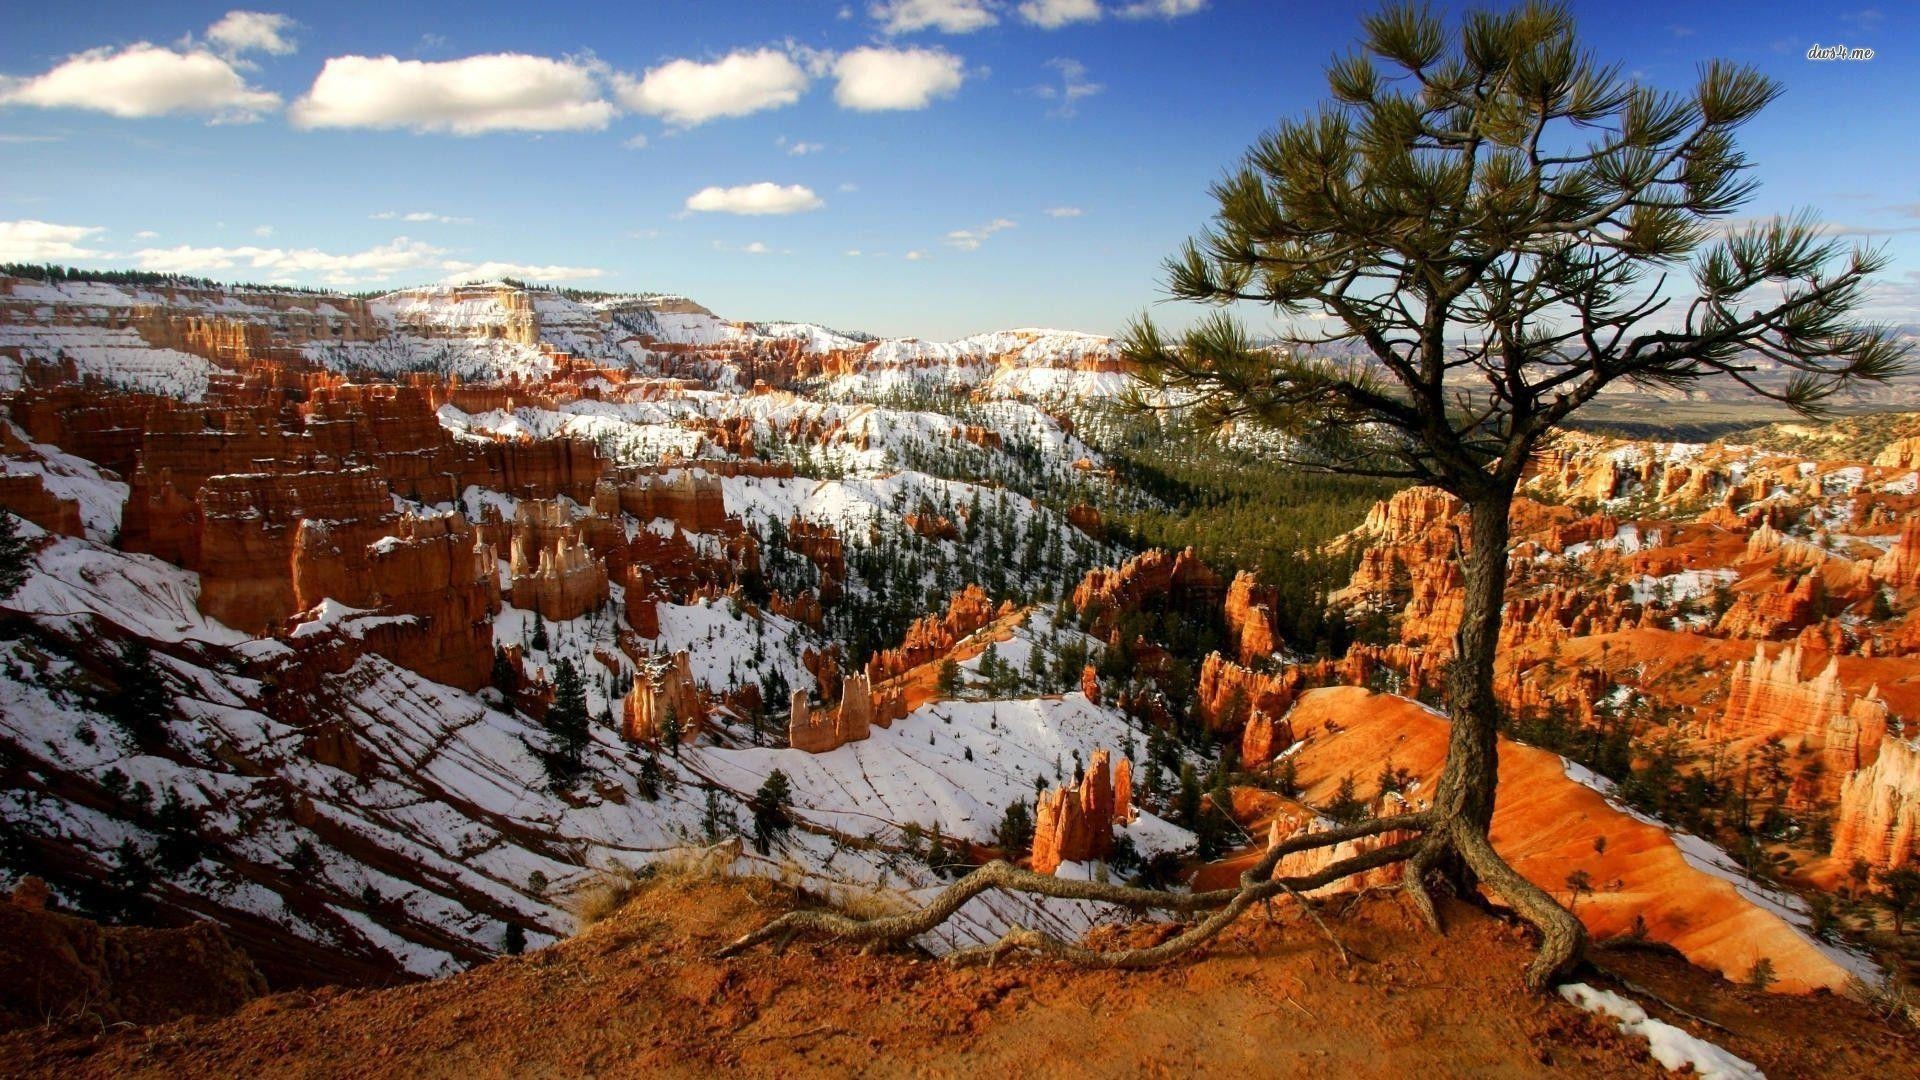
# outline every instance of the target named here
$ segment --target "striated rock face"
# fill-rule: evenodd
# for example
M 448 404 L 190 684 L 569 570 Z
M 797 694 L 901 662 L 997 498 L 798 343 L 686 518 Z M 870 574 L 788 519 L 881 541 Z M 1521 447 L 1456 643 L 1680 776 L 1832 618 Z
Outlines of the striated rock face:
M 1848 776 L 1843 783 L 1836 817 L 1832 854 L 1846 866 L 1857 859 L 1879 868 L 1904 866 L 1920 860 L 1920 745 L 1903 739 L 1887 739 L 1873 764 Z
M 1088 701 L 1096 705 L 1100 704 L 1101 698 L 1100 689 L 1096 669 L 1091 665 L 1085 665 L 1081 674 L 1081 691 Z
M 1037 873 L 1053 874 L 1062 862 L 1080 862 L 1104 857 L 1112 851 L 1114 823 L 1126 820 L 1131 813 L 1131 765 L 1122 758 L 1116 775 L 1108 750 L 1095 751 L 1078 785 L 1054 789 L 1042 795 L 1037 814 L 1030 867 Z
M 706 716 L 706 705 L 692 674 L 689 651 L 680 650 L 664 661 L 641 665 L 633 684 L 622 703 L 622 737 L 630 742 L 655 743 L 662 738 L 669 714 L 679 723 L 681 740 L 686 741 L 698 734 Z
M 1779 736 L 1790 744 L 1803 740 L 1820 749 L 1835 776 L 1843 776 L 1874 761 L 1888 731 L 1888 707 L 1875 690 L 1855 697 L 1841 683 L 1837 658 L 1831 659 L 1818 675 L 1804 680 L 1799 676 L 1805 657 L 1798 641 L 1781 650 L 1778 656 L 1769 661 L 1764 645 L 1757 645 L 1753 659 L 1735 665 L 1724 710 L 1708 731 L 1713 737 L 1735 741 Z
M 320 519 L 301 519 L 294 541 L 294 597 L 303 610 L 286 625 L 286 635 L 310 652 L 325 638 L 351 655 L 370 651 L 431 679 L 470 690 L 486 685 L 492 658 L 492 617 L 501 607 L 492 547 L 478 543 L 471 527 L 458 513 L 417 517 L 409 515 L 388 522 L 377 539 L 363 544 L 365 527 L 340 527 Z
M 703 471 L 681 470 L 665 476 L 634 475 L 620 481 L 616 486 L 617 508 L 645 522 L 664 517 L 689 532 L 718 532 L 727 520 L 721 477 Z

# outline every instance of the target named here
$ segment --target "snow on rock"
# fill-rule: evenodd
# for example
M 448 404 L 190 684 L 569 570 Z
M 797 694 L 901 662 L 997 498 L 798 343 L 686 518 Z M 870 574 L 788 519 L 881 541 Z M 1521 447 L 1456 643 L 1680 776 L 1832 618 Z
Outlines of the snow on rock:
M 1583 1010 L 1615 1018 L 1622 1033 L 1646 1039 L 1652 1057 L 1670 1072 L 1688 1071 L 1704 1080 L 1764 1080 L 1764 1075 L 1758 1067 L 1710 1042 L 1699 1038 L 1678 1027 L 1650 1017 L 1639 1005 L 1617 994 L 1582 983 L 1568 983 L 1558 988 L 1562 997 Z

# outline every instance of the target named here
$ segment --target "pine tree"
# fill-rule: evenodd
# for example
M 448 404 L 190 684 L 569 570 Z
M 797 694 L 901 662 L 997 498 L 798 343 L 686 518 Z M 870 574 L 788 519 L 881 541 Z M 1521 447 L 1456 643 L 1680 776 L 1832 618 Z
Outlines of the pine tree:
M 1025 801 L 1017 799 L 1007 807 L 996 831 L 996 842 L 1005 857 L 1016 861 L 1027 853 L 1033 839 L 1034 823 L 1032 812 Z
M 10 510 L 0 509 L 0 601 L 11 597 L 24 582 L 29 572 L 33 547 L 31 542 L 18 531 L 19 520 Z
M 1397 4 L 1367 18 L 1361 46 L 1327 67 L 1331 101 L 1270 131 L 1212 191 L 1218 208 L 1211 226 L 1166 265 L 1171 294 L 1215 308 L 1176 341 L 1143 317 L 1126 334 L 1123 350 L 1150 382 L 1195 401 L 1206 423 L 1262 426 L 1289 439 L 1288 458 L 1308 467 L 1432 484 L 1463 500 L 1471 534 L 1460 544 L 1465 599 L 1448 669 L 1449 753 L 1435 789 L 1411 896 L 1433 922 L 1424 872 L 1441 869 L 1462 896 L 1482 881 L 1544 934 L 1528 981 L 1538 987 L 1570 968 L 1585 941 L 1579 921 L 1509 866 L 1487 840 L 1496 787 L 1493 670 L 1507 571 L 1510 513 L 1516 488 L 1542 441 L 1584 405 L 1621 381 L 1681 388 L 1721 378 L 1811 415 L 1837 392 L 1902 373 L 1907 351 L 1891 329 L 1856 322 L 1871 277 L 1888 267 L 1887 254 L 1825 236 L 1810 214 L 1727 228 L 1757 188 L 1734 135 L 1780 94 L 1781 85 L 1749 66 L 1709 61 L 1690 93 L 1668 93 L 1630 79 L 1586 53 L 1566 6 L 1533 2 L 1502 11 L 1472 10 L 1453 32 L 1428 8 Z M 1252 339 L 1225 306 L 1263 305 L 1287 322 L 1280 349 Z M 1771 384 L 1749 375 L 1760 362 L 1786 372 Z
M 590 718 L 583 685 L 571 660 L 563 657 L 555 665 L 554 699 L 546 714 L 546 725 L 555 737 L 551 769 L 555 783 L 567 783 L 578 777 L 584 766 L 584 753 L 590 739 Z
M 531 649 L 544 652 L 549 648 L 550 643 L 547 631 L 541 613 L 535 611 L 532 633 L 529 643 Z
M 113 666 L 118 689 L 104 701 L 104 712 L 142 749 L 152 750 L 164 745 L 167 738 L 166 723 L 172 712 L 173 700 L 159 675 L 149 646 L 142 638 L 128 637 L 122 644 Z
M 661 780 L 661 766 L 655 748 L 649 746 L 642 758 L 637 779 L 638 791 L 642 798 L 649 802 L 657 801 L 660 794 Z
M 524 953 L 527 943 L 525 928 L 516 923 L 508 923 L 503 934 L 503 950 L 506 955 L 513 956 L 518 956 Z
M 785 834 L 792 827 L 790 782 L 783 771 L 775 769 L 763 783 L 750 802 L 754 828 L 754 845 L 761 854 L 768 854 L 774 841 Z
M 514 694 L 518 691 L 519 675 L 503 647 L 496 645 L 490 672 L 490 684 L 507 698 L 510 706 Z

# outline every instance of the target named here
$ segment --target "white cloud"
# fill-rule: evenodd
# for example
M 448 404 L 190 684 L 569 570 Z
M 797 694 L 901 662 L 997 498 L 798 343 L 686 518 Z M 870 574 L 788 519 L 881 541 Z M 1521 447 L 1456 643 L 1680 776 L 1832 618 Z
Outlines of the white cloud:
M 65 141 L 65 137 L 56 135 L 7 134 L 0 134 L 0 145 L 33 144 L 60 142 Z
M 298 25 L 290 17 L 279 14 L 237 10 L 231 11 L 207 29 L 206 36 L 229 56 L 255 51 L 278 55 L 287 55 L 296 51 L 297 46 L 291 39 L 291 31 Z
M 340 127 L 405 128 L 418 132 L 449 132 L 463 136 L 502 130 L 553 131 L 604 128 L 616 113 L 614 105 L 600 97 L 596 65 L 589 61 L 563 60 L 503 52 L 447 61 L 401 60 L 393 56 L 346 56 L 329 58 L 306 96 L 293 105 L 290 118 L 301 128 Z
M 843 252 L 844 257 L 861 257 L 862 253 L 861 249 L 848 249 Z
M 903 257 L 906 261 L 923 261 L 930 257 L 927 253 L 921 250 L 908 250 Z
M 470 263 L 458 261 L 444 261 L 440 268 L 449 272 L 443 280 L 447 283 L 497 280 L 507 278 L 535 281 L 562 281 L 595 279 L 604 276 L 608 272 L 600 268 L 525 264 L 497 261 Z
M 964 79 L 962 59 L 939 49 L 896 49 L 863 47 L 844 54 L 833 64 L 836 81 L 835 99 L 843 107 L 860 111 L 915 110 L 926 107 L 933 99 L 950 96 L 958 90 Z
M 158 272 L 214 276 L 223 271 L 238 269 L 280 276 L 318 276 L 323 283 L 342 286 L 387 279 L 400 272 L 434 266 L 445 253 L 441 249 L 403 237 L 359 252 L 333 253 L 311 248 L 303 249 L 251 246 L 232 247 L 180 245 L 168 248 L 146 248 L 135 252 L 129 257 L 141 269 Z
M 1098 0 L 1027 0 L 1018 7 L 1019 16 L 1026 22 L 1045 29 L 1054 29 L 1076 22 L 1097 21 L 1102 15 Z
M 1034 93 L 1041 98 L 1057 102 L 1056 106 L 1049 110 L 1049 115 L 1065 118 L 1076 116 L 1078 103 L 1082 99 L 1096 95 L 1104 90 L 1104 86 L 1088 79 L 1085 64 L 1070 58 L 1054 58 L 1045 65 L 1061 74 L 1060 86 L 1039 86 L 1034 89 Z
M 1136 19 L 1155 18 L 1172 19 L 1195 13 L 1205 8 L 1208 0 L 1138 0 L 1118 9 L 1117 13 L 1121 18 Z
M 279 95 L 251 87 L 228 60 L 203 49 L 176 51 L 142 42 L 117 50 L 104 48 L 76 54 L 42 75 L 22 79 L 0 77 L 0 105 L 93 109 L 128 119 L 176 113 L 208 114 L 220 121 L 250 121 L 280 106 Z
M 725 188 L 710 185 L 686 199 L 685 210 L 693 212 L 716 212 L 743 215 L 781 215 L 820 209 L 825 203 L 810 189 L 801 185 L 782 186 L 764 182 Z
M 738 51 L 710 64 L 680 58 L 647 71 L 640 80 L 624 75 L 615 76 L 615 88 L 622 103 L 636 111 L 661 117 L 675 126 L 690 127 L 716 118 L 741 116 L 794 104 L 809 85 L 807 74 L 791 55 L 772 47 L 751 51 Z
M 785 146 L 788 156 L 803 156 L 823 151 L 826 147 L 822 143 L 797 140 Z
M 28 219 L 30 220 L 0 221 L 0 262 L 16 262 L 31 263 L 98 258 L 103 253 L 80 246 L 94 235 L 105 231 L 102 227 L 67 226 Z
M 625 148 L 634 150 L 645 149 L 649 144 L 648 137 L 644 134 L 635 134 L 622 142 L 621 145 Z
M 986 239 L 995 233 L 1017 227 L 1017 223 L 1007 218 L 997 218 L 987 224 L 970 229 L 956 230 L 947 234 L 945 242 L 963 251 L 977 250 Z
M 734 246 L 722 241 L 714 241 L 713 246 L 717 251 L 738 253 L 752 255 L 766 255 L 775 253 L 765 242 L 756 241 L 740 246 Z
M 403 212 L 386 211 L 370 215 L 371 220 L 394 220 L 411 223 L 427 223 L 460 225 L 471 224 L 473 219 L 469 217 L 458 217 L 423 211 Z
M 133 239 L 141 241 L 156 239 L 160 234 L 153 230 L 142 230 L 133 234 Z
M 1081 208 L 1070 206 L 1057 206 L 1048 208 L 1044 211 L 1048 216 L 1056 218 L 1074 218 L 1082 216 L 1084 212 Z
M 839 184 L 837 190 L 843 193 L 850 193 L 857 192 L 859 188 L 858 184 L 853 182 L 848 181 Z
M 274 226 L 270 225 L 263 225 L 255 227 L 252 231 L 253 235 L 263 238 L 270 238 L 276 231 Z
M 882 32 L 891 35 L 929 29 L 937 29 L 950 34 L 965 34 L 997 24 L 998 20 L 988 0 L 883 0 L 868 7 L 869 15 L 881 23 Z

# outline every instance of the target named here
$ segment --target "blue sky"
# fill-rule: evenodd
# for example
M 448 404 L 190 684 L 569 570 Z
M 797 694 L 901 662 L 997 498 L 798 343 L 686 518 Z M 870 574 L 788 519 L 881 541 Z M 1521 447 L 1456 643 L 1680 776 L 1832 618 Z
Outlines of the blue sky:
M 1264 129 L 1324 97 L 1324 62 L 1356 37 L 1360 5 L 1179 0 L 939 0 L 838 3 L 349 3 L 264 5 L 235 17 L 230 4 L 10 4 L 0 51 L 0 259 L 152 267 L 222 278 L 381 288 L 506 269 L 595 288 L 684 292 L 731 318 L 804 319 L 843 328 L 938 337 L 1027 324 L 1110 332 L 1161 297 L 1159 262 L 1208 217 L 1207 185 Z M 1629 3 L 1575 5 L 1591 48 L 1654 85 L 1684 89 L 1702 58 L 1748 61 L 1785 82 L 1786 94 L 1744 136 L 1763 183 L 1754 213 L 1814 206 L 1835 226 L 1887 242 L 1898 260 L 1876 314 L 1920 322 L 1920 160 L 1912 10 L 1812 3 Z M 1807 48 L 1838 43 L 1875 49 L 1869 62 L 1809 62 Z

